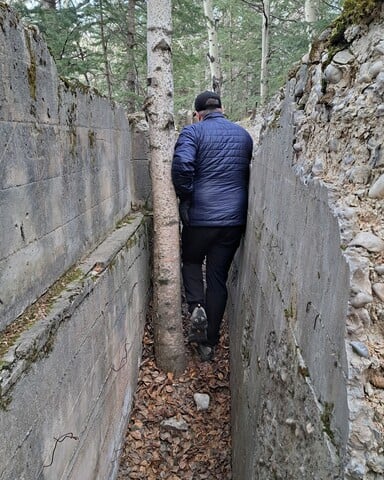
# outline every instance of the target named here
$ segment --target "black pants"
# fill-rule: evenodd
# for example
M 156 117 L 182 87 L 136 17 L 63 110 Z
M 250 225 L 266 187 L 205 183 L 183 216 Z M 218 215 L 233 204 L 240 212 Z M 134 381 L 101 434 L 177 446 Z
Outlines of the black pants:
M 213 346 L 218 343 L 220 327 L 228 296 L 226 284 L 230 266 L 244 231 L 244 225 L 234 227 L 183 227 L 182 234 L 182 273 L 186 297 L 190 313 L 198 303 L 205 307 L 208 319 L 207 344 Z M 206 289 L 204 288 L 203 267 L 204 260 L 206 260 Z

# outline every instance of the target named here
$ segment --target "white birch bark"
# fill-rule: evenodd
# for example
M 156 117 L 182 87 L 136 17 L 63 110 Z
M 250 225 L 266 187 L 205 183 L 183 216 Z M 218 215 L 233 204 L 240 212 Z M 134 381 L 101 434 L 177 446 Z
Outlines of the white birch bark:
M 269 50 L 270 30 L 270 0 L 263 0 L 262 5 L 262 50 L 261 57 L 260 80 L 260 98 L 261 106 L 264 106 L 267 102 L 269 90 L 269 58 L 270 54 Z
M 210 70 L 211 74 L 212 90 L 220 95 L 222 80 L 221 69 L 220 64 L 218 42 L 218 38 L 215 20 L 213 14 L 212 0 L 203 0 L 204 13 L 206 21 L 208 36 L 208 41 L 209 51 L 207 55 L 209 62 Z
M 185 357 L 181 315 L 179 227 L 177 202 L 171 180 L 171 164 L 174 147 L 175 135 L 173 112 L 173 84 L 171 46 L 172 21 L 171 14 L 171 0 L 148 0 L 147 9 L 148 96 L 145 103 L 145 108 L 149 125 L 151 172 L 153 195 L 154 241 L 153 256 L 153 286 L 154 290 L 153 307 L 153 317 L 155 340 L 155 353 L 157 366 L 166 372 L 181 373 L 185 367 Z
M 305 0 L 304 13 L 305 11 L 305 21 L 308 23 L 313 23 L 317 21 L 317 9 L 316 0 Z
M 318 20 L 317 1 L 318 0 L 305 0 L 304 9 L 304 15 L 305 21 L 307 24 L 307 30 L 308 38 L 311 40 L 313 36 L 313 24 Z

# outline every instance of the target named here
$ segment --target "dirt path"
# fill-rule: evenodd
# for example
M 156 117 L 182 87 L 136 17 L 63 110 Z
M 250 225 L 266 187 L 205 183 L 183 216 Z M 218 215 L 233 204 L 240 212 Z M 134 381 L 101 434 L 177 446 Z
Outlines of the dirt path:
M 229 377 L 229 354 L 227 329 L 225 324 L 221 342 L 215 353 L 215 360 L 210 363 L 202 363 L 198 355 L 191 347 L 187 345 L 188 366 L 183 375 L 177 379 L 159 372 L 156 367 L 153 354 L 153 338 L 151 327 L 147 324 L 144 338 L 143 355 L 138 384 L 121 460 L 118 480 L 136 479 L 157 480 L 161 479 L 174 480 L 231 480 L 230 400 Z M 198 410 L 194 400 L 194 393 L 204 393 L 210 396 L 209 410 Z M 161 425 L 161 422 L 174 417 L 178 428 Z

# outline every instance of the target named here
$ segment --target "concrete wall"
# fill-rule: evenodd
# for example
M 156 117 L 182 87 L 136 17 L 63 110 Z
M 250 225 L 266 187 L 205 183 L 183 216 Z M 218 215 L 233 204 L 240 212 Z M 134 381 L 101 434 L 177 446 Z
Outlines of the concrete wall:
M 384 225 L 383 221 L 384 169 L 382 118 L 384 114 L 384 4 L 377 2 L 375 11 L 361 19 L 362 24 L 348 26 L 339 44 L 330 46 L 332 30 L 326 29 L 303 58 L 286 89 L 279 92 L 265 109 L 260 144 L 253 163 L 248 224 L 245 242 L 232 275 L 232 323 L 231 327 L 234 467 L 234 480 L 291 478 L 312 479 L 378 480 L 384 478 L 383 432 L 384 416 L 383 304 L 384 300 Z
M 67 85 L 58 78 L 56 68 L 45 44 L 35 30 L 23 27 L 12 12 L 3 3 L 0 8 L 1 27 L 0 32 L 0 218 L 1 231 L 0 254 L 0 329 L 4 328 L 73 264 L 102 241 L 120 219 L 130 211 L 132 202 L 131 145 L 130 127 L 124 111 L 94 93 Z
M 349 271 L 341 250 L 338 225 L 329 208 L 326 188 L 316 181 L 305 184 L 292 170 L 294 128 L 292 122 L 293 89 L 289 85 L 286 95 L 269 128 L 264 134 L 252 166 L 249 214 L 244 247 L 238 259 L 238 266 L 232 271 L 231 364 L 233 454 L 233 479 L 237 480 L 294 478 L 303 480 L 341 478 L 348 434 L 348 411 L 346 382 L 347 368 L 344 340 L 346 315 L 349 292 Z
M 129 119 L 131 127 L 132 155 L 132 171 L 134 203 L 138 206 L 143 206 L 149 209 L 152 209 L 152 187 L 150 173 L 148 125 L 143 114 L 137 113 L 135 114 L 129 115 Z
M 64 286 L 62 291 L 52 303 L 48 315 L 22 333 L 16 343 L 2 359 L 0 383 L 1 391 L 0 429 L 3 433 L 0 437 L 0 480 L 72 479 L 112 479 L 117 472 L 119 455 L 136 385 L 141 352 L 143 329 L 150 289 L 149 252 L 148 243 L 149 221 L 138 214 L 125 225 L 113 232 L 77 269 L 77 279 Z
M 139 213 L 131 214 L 131 208 L 145 203 L 150 193 L 150 182 L 147 173 L 145 129 L 129 123 L 124 111 L 93 92 L 70 86 L 58 78 L 55 66 L 46 46 L 36 31 L 22 26 L 13 12 L 4 4 L 0 4 L 0 345 L 0 480 L 72 479 L 113 479 L 117 471 L 119 454 L 137 380 L 144 324 L 150 295 L 150 220 Z

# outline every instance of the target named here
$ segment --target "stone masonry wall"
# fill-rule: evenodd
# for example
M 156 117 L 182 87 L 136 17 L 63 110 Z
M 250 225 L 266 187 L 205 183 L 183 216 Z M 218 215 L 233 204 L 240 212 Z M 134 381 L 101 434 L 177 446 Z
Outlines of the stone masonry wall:
M 285 89 L 273 101 L 265 113 L 264 124 L 253 166 L 248 223 L 244 246 L 232 275 L 232 371 L 233 461 L 234 479 L 351 479 L 378 480 L 384 477 L 383 420 L 384 367 L 383 363 L 384 239 L 383 206 L 384 193 L 382 144 L 384 135 L 382 120 L 384 112 L 384 14 L 379 1 L 378 8 L 363 24 L 350 26 L 344 34 L 345 42 L 337 48 L 327 49 L 330 31 L 324 33 L 306 56 Z

